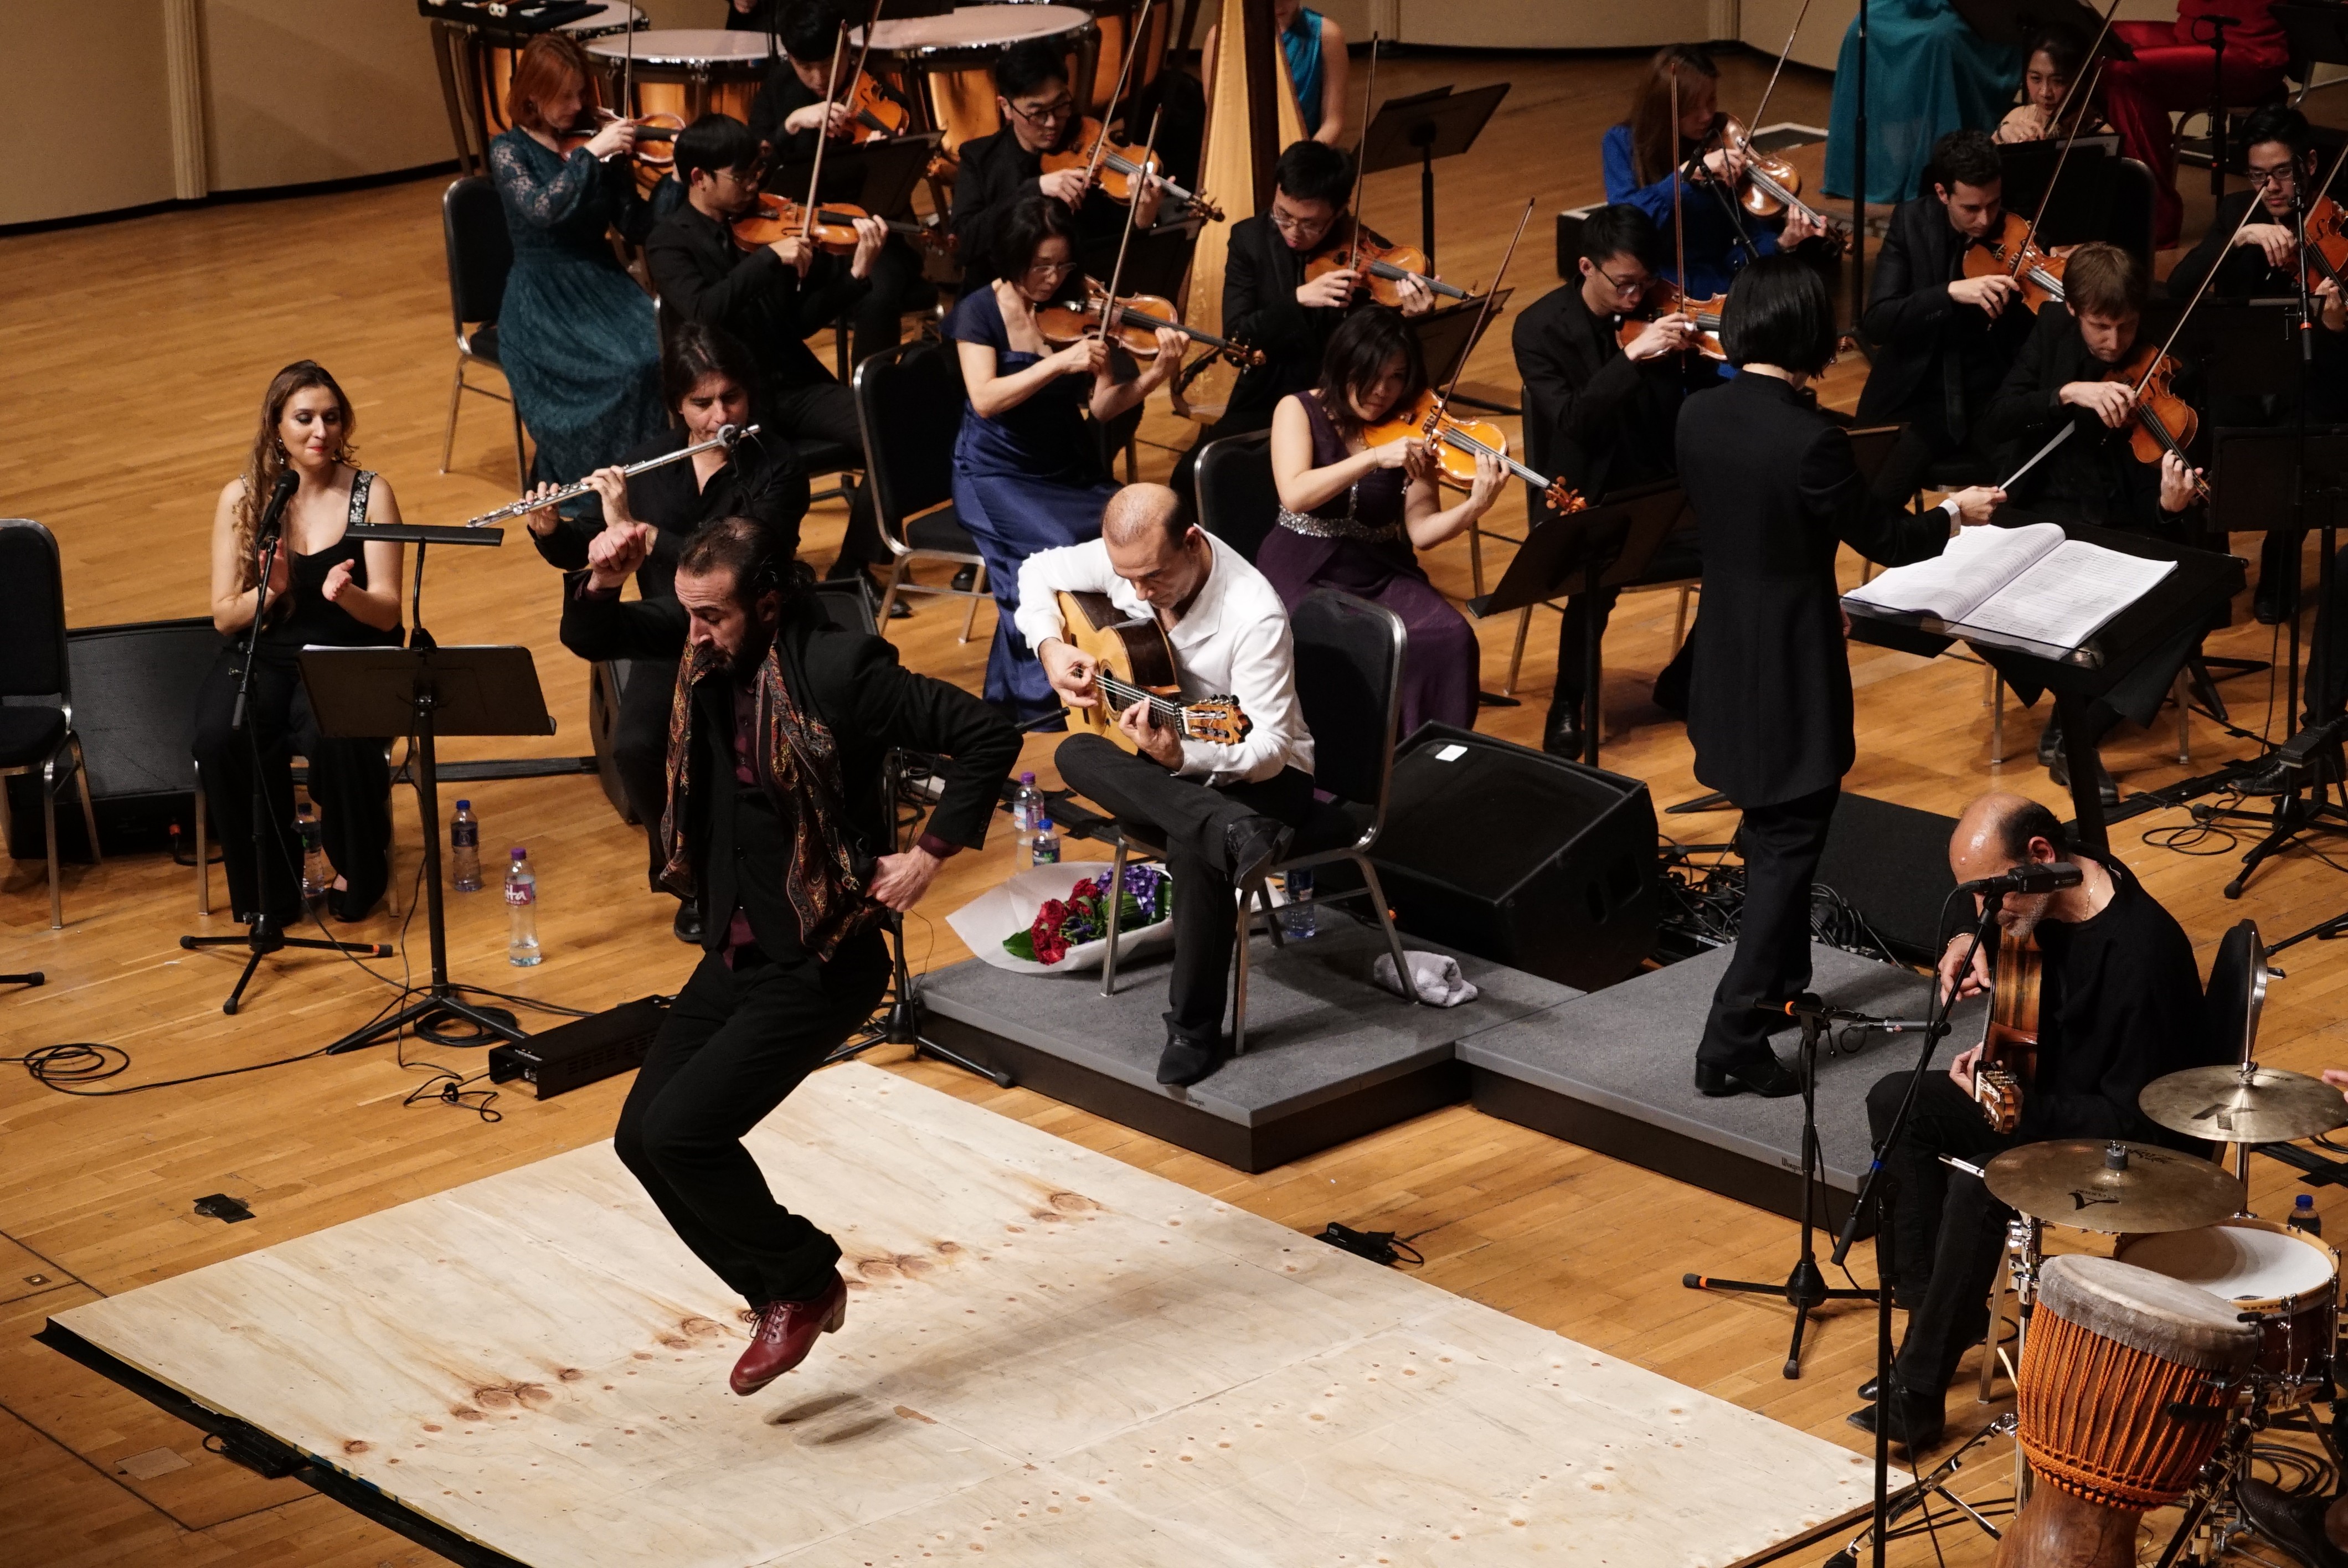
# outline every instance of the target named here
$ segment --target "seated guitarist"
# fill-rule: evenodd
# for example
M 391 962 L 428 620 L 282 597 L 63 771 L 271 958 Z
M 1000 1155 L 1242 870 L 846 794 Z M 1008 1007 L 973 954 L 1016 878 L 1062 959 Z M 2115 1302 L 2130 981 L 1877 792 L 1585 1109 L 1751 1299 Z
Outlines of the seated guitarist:
M 1074 733 L 1059 745 L 1056 761 L 1066 784 L 1167 848 L 1175 893 L 1168 1038 L 1156 1074 L 1159 1083 L 1189 1085 L 1210 1074 L 1223 1061 L 1222 1019 L 1237 916 L 1233 896 L 1282 854 L 1313 803 L 1313 746 L 1298 703 L 1288 618 L 1273 588 L 1236 550 L 1197 528 L 1172 489 L 1145 483 L 1126 487 L 1107 505 L 1099 539 L 1032 554 L 1020 569 L 1017 627 L 1063 701 L 1075 709 L 1099 705 L 1096 661 L 1071 644 L 1056 595 L 1060 591 L 1106 594 L 1120 612 L 1152 619 L 1168 640 L 1184 700 L 1228 693 L 1251 723 L 1244 741 L 1228 745 L 1179 737 L 1137 702 L 1115 718 L 1128 751 L 1099 734 Z
M 1945 1072 L 1927 1071 L 1900 1142 L 1886 1154 L 1886 1174 L 1900 1184 L 1889 1275 L 1909 1323 L 1894 1368 L 1891 1439 L 1920 1451 L 1941 1439 L 1944 1393 L 1968 1348 L 1979 1341 L 2011 1212 L 1991 1196 L 1982 1180 L 1941 1163 L 1942 1153 L 1979 1166 L 2007 1148 L 2049 1139 L 2087 1137 L 2178 1143 L 2137 1110 L 2138 1091 L 2165 1073 L 2224 1059 L 2206 1014 L 2192 945 L 2177 921 L 2118 860 L 2066 845 L 2064 827 L 2045 807 L 2015 794 L 1993 793 L 1975 800 L 1961 819 L 1950 843 L 1950 868 L 1960 882 L 1995 876 L 2023 863 L 2075 862 L 2082 882 L 2046 895 L 2004 897 L 1997 919 L 2007 938 L 2034 940 L 2043 955 L 2035 1077 L 2020 1088 L 2019 1120 L 2012 1133 L 1996 1132 L 1972 1095 L 1978 1045 L 1957 1055 Z M 1971 932 L 1952 939 L 1939 963 L 1939 980 L 1962 999 L 1988 991 L 1992 970 L 1987 951 L 1961 977 Z M 1907 1091 L 1910 1074 L 1900 1071 L 1877 1081 L 1868 1098 L 1871 1137 L 1882 1137 Z M 1879 1406 L 1871 1403 L 1849 1416 L 1851 1424 L 1872 1432 Z

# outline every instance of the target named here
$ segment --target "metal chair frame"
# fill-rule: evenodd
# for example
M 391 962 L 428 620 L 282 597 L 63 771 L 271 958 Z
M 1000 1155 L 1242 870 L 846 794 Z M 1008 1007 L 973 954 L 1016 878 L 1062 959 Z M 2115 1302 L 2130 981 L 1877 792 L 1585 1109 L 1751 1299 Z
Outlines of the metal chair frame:
M 493 321 L 475 323 L 475 330 L 469 333 L 458 297 L 457 271 L 454 265 L 456 242 L 451 210 L 458 190 L 468 186 L 469 179 L 485 186 L 490 184 L 485 176 L 473 175 L 451 182 L 442 196 L 444 239 L 450 257 L 450 296 L 454 339 L 457 354 L 449 409 L 444 434 L 444 448 L 438 472 L 448 474 L 453 452 L 453 439 L 463 394 L 470 392 L 509 404 L 514 427 L 518 487 L 528 488 L 528 466 L 524 432 L 518 407 L 511 395 L 467 382 L 464 372 L 468 363 L 484 364 L 504 374 L 500 361 L 479 354 L 474 343 L 480 330 L 495 325 Z
M 61 560 L 54 537 L 46 527 L 34 520 L 18 518 L 0 521 L 0 528 L 36 530 L 46 548 L 55 595 L 55 626 L 59 690 L 54 693 L 9 693 L 13 695 L 57 699 L 26 705 L 57 708 L 62 712 L 65 728 L 58 741 L 39 762 L 0 767 L 0 839 L 13 836 L 13 820 L 4 781 L 14 776 L 39 774 L 52 930 L 62 929 L 61 876 L 55 805 L 65 778 L 58 772 L 59 760 L 70 753 L 69 773 L 78 778 L 85 826 L 94 864 L 103 865 L 86 758 L 78 733 L 74 725 L 69 656 L 67 650 Z
M 925 346 L 942 353 L 942 346 L 919 340 L 871 356 L 855 368 L 853 381 L 859 421 L 865 446 L 866 483 L 873 488 L 875 523 L 892 560 L 879 610 L 879 623 L 885 629 L 899 594 L 921 594 L 968 600 L 960 642 L 970 642 L 979 601 L 993 598 L 987 585 L 988 565 L 979 553 L 944 550 L 913 546 L 908 539 L 909 524 L 953 505 L 944 499 L 901 518 L 895 510 L 896 499 L 881 477 L 887 472 L 874 450 L 875 422 L 867 403 L 867 374 L 873 364 L 899 363 L 909 353 Z M 970 589 L 919 583 L 907 575 L 915 564 L 932 561 L 973 568 L 974 576 Z

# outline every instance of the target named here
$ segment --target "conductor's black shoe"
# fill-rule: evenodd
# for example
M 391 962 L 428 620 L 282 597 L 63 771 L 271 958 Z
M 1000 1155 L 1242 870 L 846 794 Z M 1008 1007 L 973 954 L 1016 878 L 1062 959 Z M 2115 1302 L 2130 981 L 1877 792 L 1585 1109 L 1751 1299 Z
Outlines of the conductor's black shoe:
M 1912 1453 L 1931 1449 L 1941 1440 L 1945 1427 L 1944 1397 L 1913 1393 L 1895 1387 L 1890 1408 L 1891 1425 L 1889 1435 L 1894 1443 L 1906 1447 Z M 1848 1423 L 1870 1434 L 1876 1431 L 1879 1403 L 1872 1401 L 1846 1416 Z
M 1230 862 L 1231 885 L 1235 889 L 1250 886 L 1262 876 L 1265 867 L 1283 857 L 1292 841 L 1292 831 L 1272 816 L 1251 815 L 1231 825 L 1226 829 L 1225 845 Z
M 1658 675 L 1653 689 L 1653 699 L 1657 706 L 1672 717 L 1684 720 L 1687 713 L 1689 695 L 1689 677 L 1685 663 L 1676 660 Z
M 704 939 L 705 930 L 701 907 L 696 897 L 681 901 L 673 922 L 672 932 L 677 939 L 689 945 L 699 946 Z
M 2261 1535 L 2306 1568 L 2348 1568 L 2348 1554 L 2331 1545 L 2323 1527 L 2324 1517 L 2333 1500 L 2330 1495 L 2294 1496 L 2263 1481 L 2243 1480 L 2237 1491 L 2242 1517 Z
M 1169 1034 L 1157 1069 L 1156 1080 L 1160 1085 L 1189 1086 L 1210 1075 L 1220 1065 L 1221 1054 L 1217 1044 L 1189 1041 Z
M 1698 1061 L 1694 1070 L 1694 1087 L 1706 1097 L 1717 1098 L 1749 1092 L 1766 1098 L 1781 1098 L 1800 1092 L 1800 1076 L 1785 1067 L 1773 1052 L 1765 1050 L 1749 1061 L 1726 1067 Z
M 1577 761 L 1584 753 L 1583 712 L 1581 702 L 1577 699 L 1570 702 L 1560 701 L 1552 704 L 1545 723 L 1541 749 L 1547 754 Z
M 2120 802 L 2120 793 L 2116 782 L 2096 755 L 2096 788 L 2102 804 L 2106 806 L 2116 806 Z M 2047 764 L 2051 780 L 2056 786 L 2067 790 L 2072 786 L 2067 754 L 2058 750 Z

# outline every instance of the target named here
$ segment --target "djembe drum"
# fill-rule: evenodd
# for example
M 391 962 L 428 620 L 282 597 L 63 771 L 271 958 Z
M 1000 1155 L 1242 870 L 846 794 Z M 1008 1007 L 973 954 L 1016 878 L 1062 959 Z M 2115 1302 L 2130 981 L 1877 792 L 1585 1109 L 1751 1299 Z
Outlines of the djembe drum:
M 2018 1439 L 2039 1482 L 2000 1544 L 1998 1568 L 2122 1568 L 2134 1563 L 2137 1524 L 2147 1511 L 2176 1501 L 2188 1490 L 2223 1437 L 2238 1379 L 2260 1351 L 2259 1328 L 2239 1320 L 2238 1308 L 2204 1291 L 2147 1269 L 2107 1258 L 2061 1255 L 2041 1270 L 2038 1300 L 2018 1374 Z

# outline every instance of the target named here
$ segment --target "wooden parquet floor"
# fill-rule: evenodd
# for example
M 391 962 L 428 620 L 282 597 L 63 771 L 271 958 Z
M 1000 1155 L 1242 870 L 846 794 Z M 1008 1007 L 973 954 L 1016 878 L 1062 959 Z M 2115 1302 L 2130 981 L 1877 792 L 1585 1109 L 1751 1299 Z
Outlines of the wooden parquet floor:
M 344 1032 L 391 997 L 382 976 L 426 962 L 412 909 L 420 832 L 408 795 L 397 804 L 398 906 L 353 934 L 406 942 L 407 958 L 373 967 L 318 954 L 271 961 L 238 1019 L 219 1014 L 237 958 L 178 949 L 178 933 L 233 927 L 195 917 L 191 872 L 149 855 L 68 871 L 67 930 L 50 933 L 41 865 L 13 862 L 0 882 L 0 970 L 46 969 L 48 986 L 0 999 L 6 1053 L 72 1040 L 112 1042 L 135 1059 L 105 1099 L 71 1097 L 0 1072 L 0 1560 L 26 1566 L 425 1563 L 430 1555 L 291 1482 L 264 1482 L 201 1448 L 197 1434 L 27 1339 L 47 1314 L 608 1136 L 624 1079 L 541 1103 L 504 1094 L 495 1123 L 443 1103 L 402 1104 L 436 1062 L 474 1071 L 479 1054 L 417 1043 L 118 1096 L 127 1087 L 298 1057 Z M 83 626 L 201 613 L 211 497 L 239 466 L 263 385 L 287 360 L 312 355 L 335 370 L 357 404 L 359 444 L 416 521 L 455 522 L 512 497 L 505 411 L 468 398 L 450 474 L 436 473 L 452 355 L 436 179 L 347 194 L 204 210 L 0 241 L 1 513 L 43 519 L 62 542 L 70 621 Z M 1826 1314 L 1797 1382 L 1779 1377 L 1788 1316 L 1780 1305 L 1684 1292 L 1683 1269 L 1776 1278 L 1791 1262 L 1795 1227 L 1776 1217 L 1456 1106 L 1252 1178 L 1022 1090 L 1004 1091 L 930 1063 L 893 1062 L 896 1071 L 1308 1232 L 1334 1218 L 1415 1236 L 1432 1282 L 1857 1449 L 1841 1418 L 1872 1358 L 1872 1319 L 1858 1309 Z M 509 968 L 496 898 L 451 897 L 454 978 L 586 1009 L 676 986 L 690 958 L 667 933 L 670 902 L 644 889 L 642 841 L 583 777 L 469 785 L 490 846 L 527 843 L 541 876 L 542 968 Z M 1383 67 L 1394 93 L 1509 78 L 1516 86 L 1478 148 L 1442 170 L 1443 267 L 1452 278 L 1489 278 L 1523 200 L 1537 210 L 1512 280 L 1521 304 L 1551 285 L 1548 214 L 1598 196 L 1597 137 L 1620 114 L 1634 57 L 1418 54 Z M 1945 812 L 1996 783 L 2060 804 L 2029 752 L 2035 719 L 2008 713 L 2008 767 L 1992 768 L 1980 670 L 1854 647 L 1860 757 L 1849 789 Z M 555 579 L 518 536 L 506 548 L 436 555 L 424 604 L 440 641 L 519 641 L 533 649 L 561 733 L 547 742 L 450 742 L 452 757 L 583 751 L 585 671 L 558 645 Z M 2225 927 L 2248 915 L 2273 938 L 2348 906 L 2348 878 L 2311 853 L 2289 855 L 2229 903 L 2222 845 L 2156 846 L 2182 812 L 2127 823 L 2116 845 L 2209 954 Z M 1672 635 L 1669 595 L 1626 600 L 1609 638 L 1607 764 L 1648 779 L 1660 804 L 1694 795 L 1684 734 L 1646 699 Z M 2269 1001 L 2262 1058 L 2301 1071 L 2348 1059 L 2337 1000 L 2348 972 L 2327 945 L 2294 951 Z M 2108 754 L 2131 790 L 2168 782 L 2245 749 L 2197 723 L 2193 765 L 2175 763 L 2173 729 L 2118 735 Z M 1009 867 L 1009 846 L 957 858 L 911 929 L 922 967 L 964 956 L 941 917 Z M 911 666 L 974 685 L 988 634 L 958 643 L 959 611 L 931 604 L 892 633 Z M 1519 708 L 1488 710 L 1488 730 L 1534 743 L 1553 668 L 1554 615 L 1541 610 L 1527 644 Z M 1369 180 L 1372 220 L 1407 232 L 1416 215 L 1412 175 Z M 1777 91 L 1783 118 L 1824 123 L 1826 77 L 1796 70 Z M 1474 358 L 1470 384 L 1514 395 L 1504 320 Z M 1146 425 L 1145 477 L 1160 476 L 1191 429 L 1159 410 Z M 1480 627 L 1487 690 L 1506 678 L 1514 619 Z M 2265 658 L 2274 639 L 2241 609 L 2217 649 Z M 1757 97 L 1766 61 L 1728 60 L 1723 98 L 1733 108 Z M 2271 691 L 2260 676 L 2228 684 L 2240 722 L 2266 723 Z M 192 1198 L 219 1191 L 245 1199 L 255 1218 L 233 1226 L 192 1213 Z M 1468 548 L 1455 542 L 1429 560 L 1447 593 L 1470 591 Z M 810 518 L 808 554 L 829 559 L 844 518 L 835 504 Z M 1683 839 L 1725 839 L 1733 817 L 1667 818 Z M 2261 1166 L 2259 1206 L 2288 1204 L 2285 1173 Z M 1979 1540 L 1944 1532 L 1949 1562 L 1986 1563 Z M 1827 394 L 1848 406 L 1861 371 L 1840 366 Z M 1951 1408 L 1962 1430 L 1987 1417 L 1961 1394 Z M 2207 218 L 2207 194 L 2189 198 L 2188 233 Z M 1050 780 L 1048 740 L 1027 757 Z

